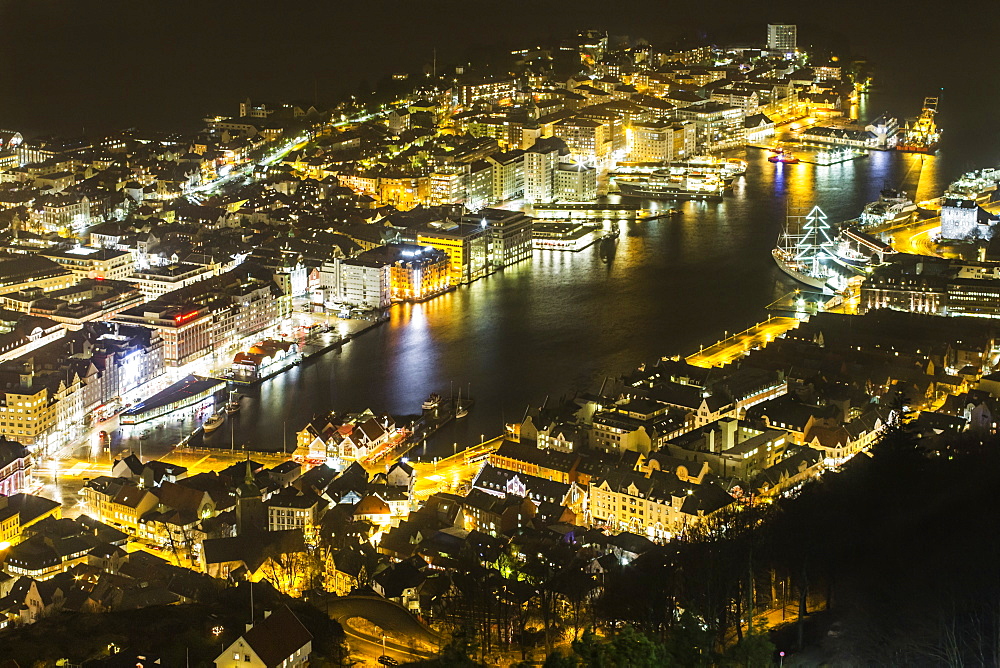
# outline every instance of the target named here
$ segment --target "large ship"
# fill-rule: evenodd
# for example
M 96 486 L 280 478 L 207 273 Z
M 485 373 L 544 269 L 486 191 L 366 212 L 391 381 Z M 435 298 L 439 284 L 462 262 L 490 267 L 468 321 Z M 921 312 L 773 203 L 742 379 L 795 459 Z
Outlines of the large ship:
M 877 201 L 866 204 L 858 221 L 861 226 L 869 227 L 896 222 L 900 222 L 913 217 L 917 210 L 917 204 L 904 192 L 889 188 L 882 190 Z
M 620 175 L 615 177 L 615 181 L 622 195 L 652 199 L 722 199 L 725 183 L 719 174 L 700 174 L 690 173 L 674 174 L 668 170 L 659 170 L 647 175 Z
M 890 245 L 871 235 L 864 232 L 852 225 L 841 229 L 829 250 L 831 259 L 846 268 L 858 271 L 863 271 L 870 267 L 884 263 L 887 256 L 893 256 L 896 252 Z
M 984 204 L 995 199 L 1000 179 L 1000 168 L 985 168 L 965 173 L 948 187 L 943 198 L 955 198 L 975 200 L 978 204 Z
M 772 249 L 772 256 L 780 269 L 798 282 L 818 290 L 840 289 L 843 278 L 827 264 L 832 260 L 829 249 L 835 244 L 829 235 L 830 228 L 825 214 L 817 205 L 805 216 L 790 216 L 776 248 Z
M 674 161 L 667 163 L 666 170 L 673 174 L 680 175 L 704 175 L 713 174 L 719 176 L 725 184 L 729 184 L 738 177 L 746 173 L 747 167 L 747 162 L 737 158 L 725 158 L 713 156 L 694 156 L 687 160 L 681 161 Z
M 939 97 L 926 97 L 924 101 L 921 113 L 917 118 L 908 120 L 905 125 L 900 143 L 896 145 L 897 150 L 921 153 L 932 153 L 936 151 L 941 135 L 941 131 L 936 122 L 935 118 L 938 109 Z

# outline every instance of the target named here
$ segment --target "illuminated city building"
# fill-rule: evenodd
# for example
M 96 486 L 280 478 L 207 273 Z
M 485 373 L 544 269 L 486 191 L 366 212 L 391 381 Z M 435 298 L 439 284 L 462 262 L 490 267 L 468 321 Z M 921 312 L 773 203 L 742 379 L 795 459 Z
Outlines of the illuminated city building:
M 597 169 L 592 166 L 575 163 L 563 163 L 558 166 L 554 173 L 554 195 L 558 199 L 574 202 L 586 202 L 594 200 L 597 196 Z
M 767 29 L 767 49 L 785 54 L 794 54 L 797 47 L 797 26 L 790 24 L 768 24 Z
M 489 235 L 489 262 L 492 268 L 499 268 L 517 263 L 530 258 L 532 249 L 532 219 L 520 212 L 487 208 L 463 217 L 463 222 L 485 226 Z
M 628 152 L 628 159 L 632 162 L 665 162 L 683 159 L 693 154 L 696 138 L 696 129 L 694 123 L 673 123 L 666 121 L 655 121 L 651 122 L 636 122 L 626 129 Z
M 551 137 L 537 139 L 530 147 L 526 149 L 523 156 L 524 188 L 524 198 L 531 203 L 552 201 L 554 197 L 554 175 L 562 155 L 568 153 L 565 143 L 558 138 Z
M 55 262 L 72 273 L 77 280 L 86 278 L 101 280 L 126 280 L 134 273 L 134 261 L 131 252 L 83 246 L 78 247 L 63 251 L 44 251 L 38 254 Z
M 416 245 L 433 247 L 447 254 L 450 264 L 450 279 L 452 285 L 466 284 L 486 275 L 488 268 L 488 255 L 489 233 L 485 225 L 455 222 L 450 220 L 439 220 L 420 227 L 415 232 Z
M 593 120 L 573 117 L 558 121 L 553 124 L 553 135 L 564 141 L 571 155 L 575 156 L 583 160 L 590 160 L 603 159 L 611 149 L 611 139 L 607 134 L 607 127 L 603 124 Z

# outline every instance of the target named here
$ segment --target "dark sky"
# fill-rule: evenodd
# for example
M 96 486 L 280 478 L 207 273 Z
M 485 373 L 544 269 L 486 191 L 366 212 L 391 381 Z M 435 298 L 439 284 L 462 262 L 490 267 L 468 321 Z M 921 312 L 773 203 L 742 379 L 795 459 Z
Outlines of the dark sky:
M 716 42 L 763 41 L 767 21 L 798 23 L 800 44 L 819 43 L 866 56 L 881 68 L 882 82 L 894 81 L 906 105 L 916 104 L 924 94 L 944 85 L 959 104 L 983 104 L 983 113 L 997 117 L 996 92 L 985 87 L 996 88 L 997 60 L 987 49 L 1000 30 L 1000 2 L 982 3 L 982 10 L 962 0 L 963 12 L 949 12 L 947 3 L 911 2 L 710 1 L 706 2 L 558 0 L 483 2 L 376 0 L 314 2 L 305 0 L 133 0 L 0 0 L 0 124 L 29 134 L 104 130 L 131 125 L 169 129 L 190 128 L 204 114 L 234 110 L 238 100 L 248 95 L 261 99 L 329 99 L 333 93 L 354 89 L 361 79 L 373 80 L 392 70 L 420 68 L 437 48 L 439 61 L 458 60 L 499 47 L 554 40 L 591 25 L 654 42 L 686 37 Z

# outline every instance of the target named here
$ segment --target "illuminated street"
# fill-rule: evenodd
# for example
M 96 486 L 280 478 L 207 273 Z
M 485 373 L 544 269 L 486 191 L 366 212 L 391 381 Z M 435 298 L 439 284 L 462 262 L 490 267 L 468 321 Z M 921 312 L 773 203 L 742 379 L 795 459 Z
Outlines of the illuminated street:
M 766 321 L 744 331 L 728 337 L 702 349 L 698 352 L 686 357 L 686 361 L 693 365 L 707 368 L 726 365 L 743 357 L 752 349 L 762 348 L 789 330 L 798 326 L 801 322 L 798 318 L 784 317 L 771 317 Z

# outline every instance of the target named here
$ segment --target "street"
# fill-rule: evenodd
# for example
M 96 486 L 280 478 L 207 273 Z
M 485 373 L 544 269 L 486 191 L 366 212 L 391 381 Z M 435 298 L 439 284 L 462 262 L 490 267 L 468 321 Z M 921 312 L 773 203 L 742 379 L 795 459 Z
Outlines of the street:
M 742 357 L 750 350 L 757 347 L 763 347 L 789 330 L 797 327 L 800 321 L 796 318 L 786 317 L 773 317 L 744 331 L 730 336 L 687 357 L 686 361 L 690 364 L 706 368 L 722 366 L 732 362 Z

